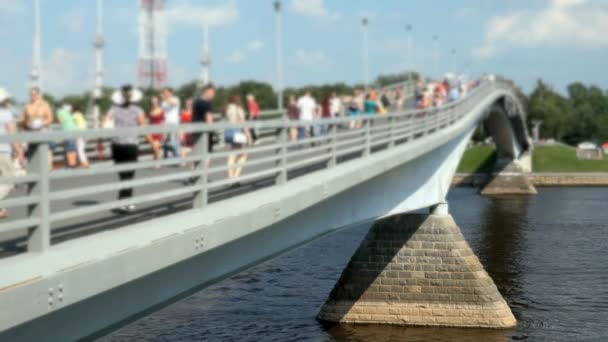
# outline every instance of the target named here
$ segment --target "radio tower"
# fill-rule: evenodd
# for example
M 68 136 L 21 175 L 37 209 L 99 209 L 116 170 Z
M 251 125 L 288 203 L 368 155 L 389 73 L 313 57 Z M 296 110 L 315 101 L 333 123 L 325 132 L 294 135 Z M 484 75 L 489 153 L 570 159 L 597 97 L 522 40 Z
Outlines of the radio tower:
M 167 82 L 167 33 L 164 10 L 165 10 L 165 0 L 140 0 L 139 29 L 139 81 L 140 86 L 155 89 L 165 86 Z

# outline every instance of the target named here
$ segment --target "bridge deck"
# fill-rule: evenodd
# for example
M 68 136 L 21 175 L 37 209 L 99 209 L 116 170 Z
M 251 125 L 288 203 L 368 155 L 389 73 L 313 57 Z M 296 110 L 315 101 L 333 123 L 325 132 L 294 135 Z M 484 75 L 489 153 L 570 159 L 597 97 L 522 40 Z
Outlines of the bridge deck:
M 55 223 L 51 227 L 51 243 L 54 244 L 103 231 L 110 230 L 177 213 L 192 208 L 193 194 L 155 200 L 139 205 L 137 210 L 132 213 L 121 213 L 115 210 L 110 210 L 70 219 Z M 209 204 L 275 185 L 275 176 L 261 176 L 251 180 L 228 185 L 209 193 Z M 54 180 L 51 186 L 54 192 L 114 183 L 119 179 L 116 173 L 104 173 L 104 174 Z M 95 194 L 89 197 L 52 202 L 51 212 L 59 212 L 111 202 L 116 199 L 116 191 Z M 3 232 L 0 228 L 0 258 L 15 255 L 26 251 L 26 232 Z M 189 171 L 193 168 L 183 165 L 137 170 L 135 180 L 142 180 L 172 175 Z M 134 196 L 139 196 L 165 192 L 169 190 L 183 188 L 190 181 L 177 181 L 160 182 L 135 189 Z M 256 173 L 264 170 L 263 166 L 258 165 L 248 166 L 276 154 L 272 152 L 256 153 L 245 165 L 243 174 Z M 326 162 L 316 162 L 290 171 L 287 179 L 293 179 L 326 167 Z M 10 210 L 10 217 L 3 222 L 14 222 L 27 218 L 27 207 L 20 207 Z M 27 187 L 22 185 L 15 188 L 8 199 L 27 197 Z M 341 156 L 337 162 L 341 163 L 361 156 L 361 152 L 354 152 Z M 214 158 L 210 164 L 210 168 L 226 166 L 226 158 Z M 228 179 L 225 173 L 217 173 L 209 177 L 209 183 Z M 107 168 L 112 162 L 108 161 L 92 165 L 91 171 L 97 168 Z M 298 148 L 291 148 L 290 152 L 299 152 L 311 147 L 309 143 Z M 387 149 L 387 143 L 374 147 L 372 152 Z M 328 140 L 315 146 L 330 148 Z M 347 150 L 353 146 L 346 145 L 337 152 Z M 141 160 L 150 160 L 151 156 L 145 154 Z M 306 161 L 305 157 L 298 157 L 295 161 Z M 339 132 L 347 132 L 348 128 L 342 127 Z M 271 141 L 267 141 L 263 146 L 272 146 Z M 387 120 L 378 120 L 378 124 L 385 124 Z M 227 152 L 227 147 L 215 152 Z

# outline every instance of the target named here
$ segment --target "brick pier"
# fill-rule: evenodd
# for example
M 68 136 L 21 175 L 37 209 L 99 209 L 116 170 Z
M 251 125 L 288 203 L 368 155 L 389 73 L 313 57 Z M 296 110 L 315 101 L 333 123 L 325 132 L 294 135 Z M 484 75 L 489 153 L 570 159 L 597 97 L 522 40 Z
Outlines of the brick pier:
M 387 324 L 421 326 L 508 328 L 516 325 L 516 321 L 504 299 L 462 235 L 460 230 L 450 215 L 404 215 L 380 221 L 374 225 L 352 258 L 319 314 L 318 320 L 330 322 L 372 324 Z

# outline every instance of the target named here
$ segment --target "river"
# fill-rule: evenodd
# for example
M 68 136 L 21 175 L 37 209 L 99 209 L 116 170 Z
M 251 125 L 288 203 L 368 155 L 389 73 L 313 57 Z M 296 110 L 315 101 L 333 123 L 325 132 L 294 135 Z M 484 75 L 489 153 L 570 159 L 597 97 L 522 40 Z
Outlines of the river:
M 608 190 L 600 188 L 543 188 L 537 197 L 494 199 L 482 198 L 472 189 L 453 189 L 449 195 L 450 210 L 466 237 L 509 304 L 519 323 L 517 328 L 509 330 L 410 328 L 379 326 L 323 326 L 315 320 L 315 316 L 366 232 L 363 227 L 339 231 L 206 289 L 104 337 L 100 341 L 387 341 L 502 341 L 517 340 L 540 341 L 608 341 Z

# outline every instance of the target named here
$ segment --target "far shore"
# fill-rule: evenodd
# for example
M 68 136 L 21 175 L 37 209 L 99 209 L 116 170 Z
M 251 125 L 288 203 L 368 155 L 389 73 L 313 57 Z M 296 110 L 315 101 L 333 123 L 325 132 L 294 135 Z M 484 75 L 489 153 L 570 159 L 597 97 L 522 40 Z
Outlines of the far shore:
M 608 172 L 571 172 L 567 173 L 557 172 L 534 172 L 529 175 L 532 183 L 538 187 L 608 187 Z M 452 185 L 458 187 L 479 187 L 483 186 L 489 182 L 493 175 L 488 173 L 457 173 L 453 179 Z

